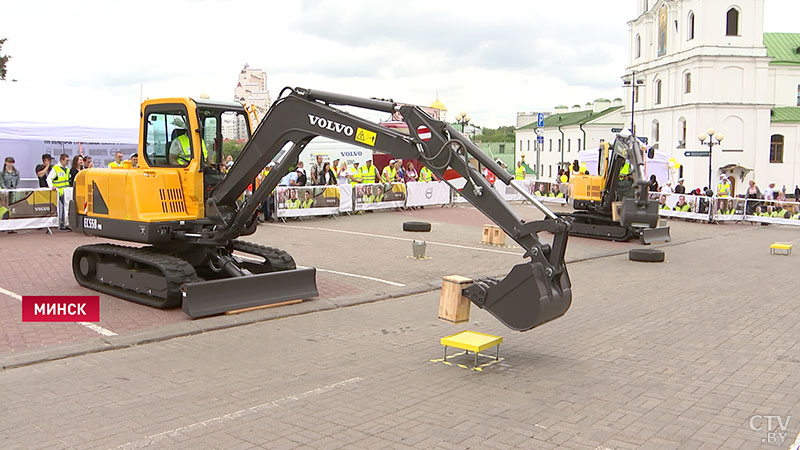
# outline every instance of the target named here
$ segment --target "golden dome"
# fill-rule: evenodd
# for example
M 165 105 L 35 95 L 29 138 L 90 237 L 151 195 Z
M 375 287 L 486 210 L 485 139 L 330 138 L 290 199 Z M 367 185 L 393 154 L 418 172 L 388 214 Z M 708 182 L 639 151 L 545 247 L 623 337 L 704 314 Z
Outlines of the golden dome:
M 436 109 L 440 110 L 445 111 L 447 110 L 445 106 L 439 99 L 437 94 L 436 99 L 432 104 L 431 102 L 430 107 Z

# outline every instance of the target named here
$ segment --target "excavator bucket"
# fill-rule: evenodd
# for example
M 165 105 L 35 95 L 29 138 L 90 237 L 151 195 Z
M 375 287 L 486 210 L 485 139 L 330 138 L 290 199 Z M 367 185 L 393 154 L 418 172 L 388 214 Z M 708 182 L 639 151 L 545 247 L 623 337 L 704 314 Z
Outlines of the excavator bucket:
M 187 283 L 182 286 L 182 310 L 193 319 L 251 307 L 264 306 L 297 299 L 306 299 L 318 295 L 314 268 L 303 268 L 215 280 Z
M 620 222 L 624 227 L 637 226 L 646 226 L 652 228 L 657 227 L 659 218 L 658 211 L 659 206 L 657 202 L 649 201 L 641 204 L 632 198 L 625 198 L 622 202 L 620 213 Z
M 477 306 L 486 310 L 511 329 L 518 331 L 526 331 L 559 317 L 566 313 L 571 303 L 571 286 L 569 278 L 565 271 L 553 278 L 546 275 L 541 263 L 517 264 L 504 279 L 487 278 L 477 280 L 470 286 L 464 289 L 463 293 Z

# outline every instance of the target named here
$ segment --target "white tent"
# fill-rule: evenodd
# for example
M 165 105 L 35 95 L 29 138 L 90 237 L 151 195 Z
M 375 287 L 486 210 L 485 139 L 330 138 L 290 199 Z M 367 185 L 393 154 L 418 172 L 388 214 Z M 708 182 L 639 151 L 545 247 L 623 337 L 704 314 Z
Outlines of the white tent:
M 655 175 L 660 185 L 665 183 L 669 178 L 669 155 L 662 152 L 656 151 L 652 159 L 646 157 L 645 172 L 647 178 L 651 175 Z M 578 152 L 577 156 L 580 163 L 586 165 L 587 169 L 592 175 L 596 175 L 599 155 L 599 149 L 592 149 Z

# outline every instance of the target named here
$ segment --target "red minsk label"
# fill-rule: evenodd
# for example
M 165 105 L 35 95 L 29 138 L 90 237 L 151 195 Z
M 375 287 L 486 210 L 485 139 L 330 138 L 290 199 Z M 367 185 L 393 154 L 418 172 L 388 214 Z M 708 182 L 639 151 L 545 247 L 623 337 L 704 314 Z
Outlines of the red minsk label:
M 22 303 L 22 322 L 99 322 L 99 296 L 23 296 Z

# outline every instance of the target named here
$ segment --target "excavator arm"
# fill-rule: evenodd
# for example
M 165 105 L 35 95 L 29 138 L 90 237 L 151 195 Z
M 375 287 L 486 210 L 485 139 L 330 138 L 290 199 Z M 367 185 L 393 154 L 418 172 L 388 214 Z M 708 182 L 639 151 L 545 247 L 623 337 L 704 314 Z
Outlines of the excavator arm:
M 206 200 L 206 216 L 214 224 L 203 229 L 196 241 L 209 244 L 222 244 L 252 231 L 252 219 L 258 207 L 278 184 L 282 176 L 296 163 L 301 152 L 314 137 L 322 136 L 392 155 L 399 158 L 421 160 L 442 180 L 446 170 L 453 169 L 468 182 L 460 194 L 498 225 L 524 249 L 524 255 L 529 261 L 515 266 L 504 279 L 489 278 L 478 280 L 463 291 L 473 303 L 489 312 L 510 328 L 521 331 L 528 330 L 563 315 L 571 305 L 571 286 L 564 260 L 570 221 L 557 216 L 540 202 L 513 182 L 513 176 L 500 167 L 469 140 L 448 124 L 432 118 L 417 106 L 398 104 L 390 100 L 369 99 L 299 88 L 285 88 L 256 130 L 224 180 L 212 190 Z M 545 220 L 527 222 L 519 217 L 480 173 L 468 163 L 469 157 L 475 158 L 504 182 L 515 188 L 545 214 Z M 403 134 L 335 107 L 346 106 L 391 113 L 399 112 L 409 127 L 410 135 Z M 270 162 L 276 164 L 252 196 L 239 205 L 236 200 L 265 165 Z M 554 234 L 552 243 L 543 242 L 537 234 L 544 231 Z

